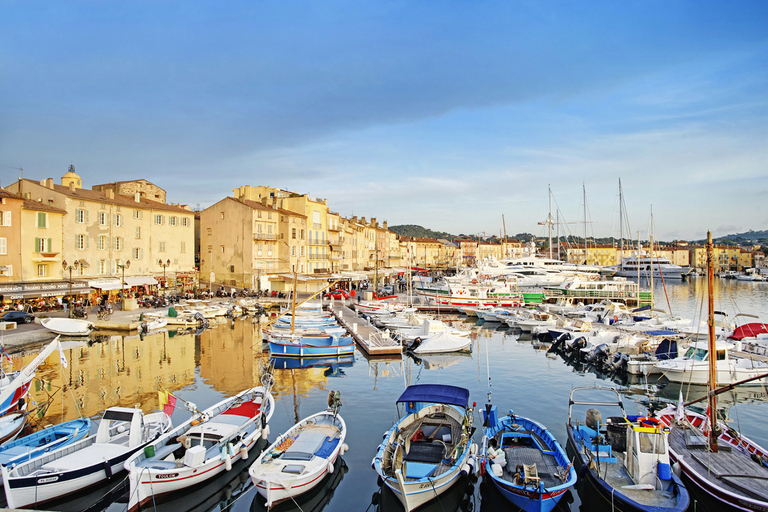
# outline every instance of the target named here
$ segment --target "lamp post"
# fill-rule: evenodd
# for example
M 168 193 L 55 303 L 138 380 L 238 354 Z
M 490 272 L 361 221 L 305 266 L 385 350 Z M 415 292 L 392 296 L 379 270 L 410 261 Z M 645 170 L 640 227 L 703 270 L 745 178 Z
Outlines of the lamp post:
M 123 264 L 118 263 L 116 266 L 122 270 L 121 293 L 121 310 L 124 311 L 125 309 L 125 290 L 124 292 L 125 284 L 125 269 L 130 267 L 130 260 L 128 260 Z
M 198 291 L 201 287 L 201 277 L 202 267 L 205 261 L 204 259 L 200 259 L 198 269 L 198 281 L 197 283 Z
M 73 299 L 72 298 L 72 273 L 73 269 L 77 269 L 80 265 L 80 260 L 75 260 L 72 265 L 68 264 L 66 260 L 62 260 L 62 267 L 64 271 L 69 271 L 69 300 Z M 74 309 L 73 305 L 70 305 L 69 312 L 70 319 L 73 315 L 73 309 Z
M 161 260 L 158 261 L 158 264 L 162 267 L 164 272 L 163 279 L 163 285 L 167 291 L 166 270 L 166 269 L 171 263 L 170 259 L 168 259 L 165 263 Z

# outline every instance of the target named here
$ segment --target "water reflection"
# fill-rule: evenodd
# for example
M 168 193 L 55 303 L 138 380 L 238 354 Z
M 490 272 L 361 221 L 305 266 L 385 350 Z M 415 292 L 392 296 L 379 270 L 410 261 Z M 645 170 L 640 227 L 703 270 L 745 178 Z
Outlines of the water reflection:
M 320 488 L 314 496 L 328 510 L 387 510 L 392 497 L 397 508 L 400 502 L 378 487 L 370 462 L 383 433 L 395 421 L 395 402 L 406 385 L 418 383 L 448 383 L 469 388 L 472 401 L 483 402 L 492 380 L 493 397 L 521 414 L 533 416 L 564 442 L 568 395 L 572 386 L 607 384 L 622 389 L 630 413 L 643 412 L 648 391 L 662 400 L 678 401 L 680 385 L 657 386 L 653 376 L 609 377 L 588 364 L 543 352 L 547 345 L 523 337 L 503 324 L 486 324 L 459 314 L 444 317 L 446 322 L 472 331 L 472 354 L 371 358 L 356 352 L 353 357 L 328 360 L 274 360 L 276 412 L 270 422 L 271 440 L 305 415 L 299 409 L 314 412 L 324 409 L 329 388 L 340 389 L 344 403 L 343 415 L 348 427 L 347 475 Z M 157 390 L 163 387 L 204 408 L 261 382 L 260 367 L 269 361 L 258 328 L 249 318 L 219 323 L 200 333 L 188 330 L 153 333 L 145 337 L 102 334 L 94 338 L 68 340 L 64 348 L 69 367 L 61 368 L 57 354 L 52 355 L 39 370 L 29 395 L 39 404 L 53 399 L 41 423 L 58 423 L 82 416 L 98 419 L 104 409 L 112 406 L 141 407 L 147 412 L 158 408 Z M 210 484 L 205 496 L 196 494 L 191 505 L 180 501 L 175 509 L 245 511 L 259 506 L 245 471 L 226 473 L 230 480 Z M 768 446 L 768 433 L 764 429 L 768 397 L 764 388 L 753 387 L 721 395 L 719 402 L 745 435 Z M 727 311 L 731 317 L 742 312 L 768 316 L 768 283 L 758 286 L 718 280 L 716 308 Z M 663 309 L 668 296 L 673 314 L 690 316 L 701 307 L 700 293 L 707 287 L 704 279 L 667 285 L 665 290 L 657 284 L 657 306 Z M 453 502 L 435 502 L 436 510 L 461 510 L 469 502 L 475 511 L 507 509 L 506 503 L 494 505 L 493 494 L 477 486 L 456 488 Z M 55 508 L 103 510 L 116 496 L 101 499 L 108 490 L 101 489 L 94 504 L 85 500 L 63 504 Z M 12 355 L 14 368 L 19 369 L 31 361 L 39 348 Z M 684 398 L 690 400 L 706 393 L 700 386 L 682 387 Z M 185 420 L 189 412 L 178 406 L 172 417 L 175 425 Z M 587 510 L 574 491 L 571 508 Z M 118 502 L 107 508 L 116 511 L 126 508 Z M 112 489 L 115 496 L 126 490 Z

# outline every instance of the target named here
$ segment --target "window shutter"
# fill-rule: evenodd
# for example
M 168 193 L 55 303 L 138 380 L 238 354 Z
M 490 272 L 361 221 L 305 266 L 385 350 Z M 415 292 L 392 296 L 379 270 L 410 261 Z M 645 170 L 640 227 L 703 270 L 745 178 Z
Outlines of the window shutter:
M 52 247 L 52 238 L 48 238 L 47 243 L 47 252 L 53 252 Z
M 11 220 L 11 213 L 12 212 L 8 211 L 4 213 L 4 225 L 6 226 L 10 226 L 12 225 Z
M 89 249 L 89 237 L 85 236 L 85 249 Z
M 40 245 L 40 238 L 35 237 L 35 247 L 34 252 L 37 253 L 41 251 L 39 249 Z
M 85 223 L 89 223 L 89 211 L 87 210 L 85 210 Z

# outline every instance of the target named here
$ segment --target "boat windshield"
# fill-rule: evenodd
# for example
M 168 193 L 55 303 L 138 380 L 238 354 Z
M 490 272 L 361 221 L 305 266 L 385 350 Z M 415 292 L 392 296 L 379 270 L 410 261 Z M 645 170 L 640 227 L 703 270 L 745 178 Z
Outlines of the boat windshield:
M 696 361 L 703 361 L 707 360 L 707 356 L 708 352 L 706 349 L 693 347 L 689 347 L 685 355 L 685 359 L 690 359 Z
M 639 438 L 640 449 L 642 453 L 662 454 L 666 453 L 666 445 L 664 436 L 656 433 L 652 433 L 638 432 Z

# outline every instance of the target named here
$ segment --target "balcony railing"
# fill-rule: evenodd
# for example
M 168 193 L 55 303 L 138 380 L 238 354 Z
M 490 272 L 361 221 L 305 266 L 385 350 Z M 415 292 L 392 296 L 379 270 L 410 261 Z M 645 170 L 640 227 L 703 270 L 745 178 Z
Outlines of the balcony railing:
M 262 240 L 275 241 L 279 238 L 277 238 L 277 234 L 267 233 L 254 233 L 253 235 L 253 239 L 256 240 Z

